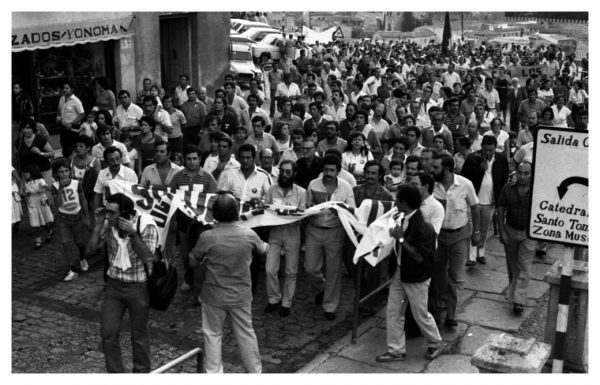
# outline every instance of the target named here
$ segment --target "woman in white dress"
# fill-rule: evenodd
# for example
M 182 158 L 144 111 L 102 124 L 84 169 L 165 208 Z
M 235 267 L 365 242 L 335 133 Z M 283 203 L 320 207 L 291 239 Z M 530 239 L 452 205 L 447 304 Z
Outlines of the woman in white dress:
M 571 110 L 565 106 L 565 99 L 564 95 L 560 94 L 554 98 L 554 105 L 551 106 L 554 115 L 553 120 L 555 127 L 561 127 L 565 128 L 570 127 L 575 127 L 571 117 Z
M 508 132 L 503 129 L 504 125 L 503 121 L 499 118 L 494 118 L 490 124 L 491 130 L 487 131 L 482 135 L 492 135 L 496 137 L 497 141 L 497 145 L 496 152 L 502 153 L 506 153 L 506 148 L 510 147 L 508 140 L 509 140 L 509 136 Z

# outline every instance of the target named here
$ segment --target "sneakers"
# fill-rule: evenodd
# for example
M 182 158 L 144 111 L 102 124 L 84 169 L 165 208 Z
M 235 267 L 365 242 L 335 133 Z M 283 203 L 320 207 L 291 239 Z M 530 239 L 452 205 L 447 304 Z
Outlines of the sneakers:
M 476 262 L 482 264 L 486 264 L 486 260 L 484 256 L 481 256 L 476 258 Z
M 336 316 L 334 312 L 324 312 L 325 319 L 330 321 L 335 320 Z
M 324 296 L 324 292 L 322 291 L 315 296 L 314 300 L 316 305 L 321 305 L 323 302 Z
M 382 355 L 376 357 L 376 361 L 379 362 L 385 362 L 402 361 L 406 360 L 406 353 L 395 354 L 390 352 L 387 352 Z
M 80 265 L 83 272 L 85 272 L 89 270 L 89 265 L 86 259 L 82 259 L 80 262 Z
M 286 317 L 290 315 L 291 311 L 292 310 L 288 307 L 282 306 L 279 309 L 279 313 L 280 317 Z
M 469 267 L 471 267 L 476 265 L 476 262 L 474 261 L 469 260 L 466 262 L 466 266 Z
M 191 290 L 191 285 L 190 285 L 186 282 L 184 281 L 181 286 L 180 289 L 182 292 L 186 292 L 190 290 Z
M 428 347 L 428 348 L 425 355 L 425 359 L 430 360 L 432 360 L 440 356 L 444 348 L 444 344 L 441 344 L 435 347 Z
M 279 302 L 272 304 L 273 303 L 268 303 L 264 310 L 265 313 L 270 313 L 276 310 L 278 310 L 282 303 L 280 300 Z
M 65 277 L 63 281 L 67 282 L 72 280 L 78 277 L 78 273 L 75 272 L 71 270 L 69 270 L 69 272 L 66 277 Z

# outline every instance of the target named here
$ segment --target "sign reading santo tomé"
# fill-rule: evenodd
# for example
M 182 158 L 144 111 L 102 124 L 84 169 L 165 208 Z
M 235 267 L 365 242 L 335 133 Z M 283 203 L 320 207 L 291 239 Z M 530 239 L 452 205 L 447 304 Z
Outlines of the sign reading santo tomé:
M 587 247 L 589 238 L 588 183 L 588 158 L 589 136 L 588 131 L 579 131 L 564 129 L 541 127 L 536 134 L 534 149 L 534 162 L 531 209 L 531 214 L 529 226 L 529 236 L 537 240 L 560 243 L 572 246 L 580 246 Z

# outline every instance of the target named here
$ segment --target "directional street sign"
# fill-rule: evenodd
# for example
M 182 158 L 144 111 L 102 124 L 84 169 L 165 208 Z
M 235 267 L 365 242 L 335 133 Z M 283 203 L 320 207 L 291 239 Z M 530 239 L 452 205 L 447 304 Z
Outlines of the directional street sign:
M 534 148 L 534 164 L 531 215 L 529 227 L 529 236 L 537 240 L 560 243 L 572 246 L 580 246 L 587 247 L 589 238 L 588 231 L 589 212 L 588 207 L 588 158 L 589 136 L 587 131 L 579 131 L 546 127 L 542 127 L 537 130 Z

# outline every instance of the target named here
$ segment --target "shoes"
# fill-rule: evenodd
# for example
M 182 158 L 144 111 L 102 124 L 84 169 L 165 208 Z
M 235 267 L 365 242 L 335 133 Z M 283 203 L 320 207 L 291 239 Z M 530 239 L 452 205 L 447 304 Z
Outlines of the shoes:
M 67 282 L 72 280 L 78 277 L 78 273 L 75 272 L 71 270 L 69 270 L 69 272 L 65 278 L 64 277 L 63 281 Z
M 441 344 L 435 347 L 428 347 L 428 348 L 426 352 L 425 359 L 430 360 L 432 360 L 440 356 L 444 348 L 444 344 Z
M 537 249 L 539 250 L 536 250 L 536 257 L 537 257 L 541 259 L 545 258 L 546 254 L 547 254 L 545 250 L 541 249 Z
M 326 319 L 332 321 L 330 320 L 335 320 L 336 316 L 335 313 L 331 312 L 324 312 L 324 315 Z
M 476 258 L 476 262 L 482 264 L 486 264 L 486 260 L 485 257 L 481 256 Z
M 315 296 L 315 304 L 317 305 L 321 305 L 323 303 L 324 293 L 323 291 L 319 293 Z
M 385 362 L 402 361 L 406 360 L 406 355 L 405 353 L 397 354 L 389 353 L 391 352 L 387 352 L 382 355 L 376 357 L 376 361 L 379 362 Z
M 80 262 L 81 268 L 83 272 L 85 272 L 89 270 L 89 265 L 86 259 L 82 259 Z
M 37 250 L 41 248 L 42 247 L 42 243 L 41 240 L 36 240 L 34 248 Z
M 466 262 L 466 266 L 469 267 L 471 267 L 476 265 L 476 262 L 474 261 L 469 260 Z
M 192 287 L 188 283 L 184 281 L 181 286 L 180 289 L 182 292 L 186 292 L 190 290 L 191 290 Z
M 274 304 L 268 303 L 264 310 L 265 313 L 269 313 L 279 309 L 279 306 L 280 308 L 282 302 L 280 301 Z
M 359 312 L 360 316 L 371 316 L 375 314 L 375 313 L 372 307 L 370 306 L 362 306 L 359 308 Z
M 53 230 L 49 230 L 49 231 L 46 237 L 45 241 L 46 243 L 50 243 L 52 240 L 53 234 Z
M 282 306 L 279 309 L 279 315 L 282 317 L 286 317 L 290 315 L 291 311 L 292 310 L 288 307 Z
M 456 327 L 457 325 L 457 321 L 453 319 L 446 319 L 444 324 L 445 324 L 446 327 Z
M 519 304 L 514 304 L 513 309 L 513 313 L 517 315 L 520 315 L 523 311 L 524 310 L 523 305 Z

